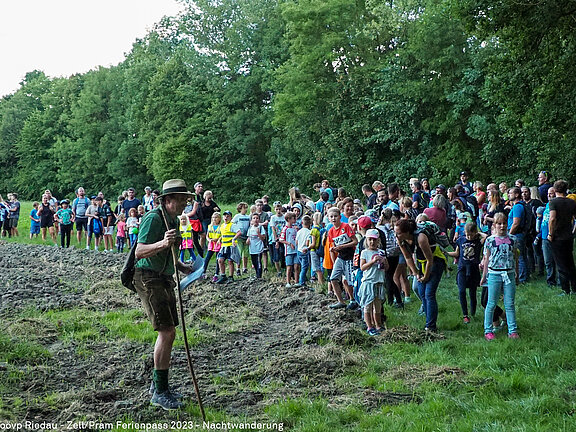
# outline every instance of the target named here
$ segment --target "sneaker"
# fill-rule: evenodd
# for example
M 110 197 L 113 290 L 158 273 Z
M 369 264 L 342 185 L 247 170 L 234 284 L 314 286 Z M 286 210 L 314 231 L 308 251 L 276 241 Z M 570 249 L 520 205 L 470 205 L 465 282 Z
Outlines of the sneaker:
M 237 269 L 236 274 L 236 276 L 241 276 L 241 272 L 240 269 Z
M 218 275 L 214 275 L 212 278 L 212 282 L 217 282 L 219 278 Z
M 277 272 L 277 277 L 282 277 L 282 272 Z
M 90 247 L 88 246 L 85 247 L 86 250 L 90 250 Z
M 471 321 L 469 317 L 468 316 L 464 316 L 463 321 L 465 324 L 469 324 Z
M 222 284 L 225 283 L 227 279 L 226 275 L 222 275 L 217 279 L 216 283 L 218 284 Z
M 424 316 L 426 314 L 424 310 L 424 306 L 422 304 L 418 311 L 418 315 Z
M 340 309 L 345 308 L 348 306 L 344 303 L 337 302 L 329 306 L 330 309 Z
M 292 288 L 292 285 L 289 283 L 288 282 L 285 286 L 285 288 Z
M 411 301 L 411 297 L 404 297 L 404 303 L 410 303 Z
M 227 278 L 227 282 L 229 283 L 233 283 L 235 281 L 233 276 L 231 276 Z
M 395 302 L 393 305 L 394 308 L 402 309 L 404 308 L 404 304 L 403 303 L 399 303 Z
M 263 271 L 264 273 L 268 273 L 268 268 L 264 268 Z
M 182 394 L 169 387 L 168 392 L 170 392 L 174 398 L 178 400 L 182 400 L 184 397 Z M 152 395 L 154 394 L 155 390 L 156 390 L 154 381 L 152 381 L 149 390 L 149 394 Z
M 346 306 L 346 310 L 354 310 L 358 309 L 359 305 L 356 301 L 352 301 Z
M 495 336 L 493 332 L 489 332 L 485 334 L 485 338 L 487 341 L 491 341 L 494 340 Z
M 167 391 L 160 393 L 155 390 L 150 401 L 151 405 L 158 406 L 166 410 L 175 410 L 181 408 L 184 404 L 176 399 L 172 393 L 168 389 Z
M 248 269 L 246 268 L 244 268 L 242 272 L 243 274 L 247 274 L 248 273 Z
M 517 339 L 519 338 L 519 334 L 515 332 L 511 332 L 513 333 L 508 334 L 508 338 L 513 339 Z
M 298 288 L 302 287 L 302 284 L 298 283 L 296 283 L 291 286 L 294 288 Z
M 379 333 L 375 328 L 371 328 L 367 330 L 368 335 L 373 336 L 377 336 Z

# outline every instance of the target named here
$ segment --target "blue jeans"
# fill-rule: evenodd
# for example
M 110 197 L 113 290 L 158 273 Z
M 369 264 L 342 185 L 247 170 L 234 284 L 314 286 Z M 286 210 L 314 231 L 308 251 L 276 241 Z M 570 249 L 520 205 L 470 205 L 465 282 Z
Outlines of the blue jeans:
M 297 253 L 298 263 L 299 261 L 301 267 L 299 277 L 299 284 L 301 285 L 305 285 L 307 278 L 306 276 L 310 266 L 310 252 L 304 253 L 302 253 L 298 251 Z
M 426 323 L 425 327 L 430 330 L 436 330 L 437 326 L 438 307 L 436 297 L 436 292 L 445 268 L 445 263 L 442 259 L 434 258 L 429 280 L 426 283 L 418 282 L 417 287 L 417 292 L 422 302 L 426 316 Z
M 542 250 L 544 258 L 544 262 L 546 270 L 546 281 L 549 286 L 557 286 L 557 281 L 556 266 L 553 255 L 551 243 L 548 239 L 542 239 Z
M 485 334 L 493 332 L 493 313 L 503 289 L 504 305 L 506 315 L 508 330 L 509 334 L 517 332 L 517 327 L 515 313 L 515 295 L 516 287 L 514 270 L 508 273 L 508 281 L 504 282 L 502 275 L 498 273 L 488 273 L 487 279 L 488 287 L 488 296 L 484 320 L 484 328 Z
M 517 242 L 517 246 L 520 253 L 518 261 L 519 282 L 524 283 L 528 281 L 530 272 L 529 267 L 529 262 L 527 254 L 526 239 L 526 235 L 522 233 L 515 235 Z

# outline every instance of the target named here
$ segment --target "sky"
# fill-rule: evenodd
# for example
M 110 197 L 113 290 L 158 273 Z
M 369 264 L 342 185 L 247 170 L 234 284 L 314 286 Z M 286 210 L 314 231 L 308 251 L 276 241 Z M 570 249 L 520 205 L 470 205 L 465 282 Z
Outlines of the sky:
M 83 73 L 98 67 L 115 65 L 123 61 L 125 53 L 129 53 L 135 39 L 144 37 L 162 17 L 175 15 L 184 7 L 175 0 L 0 0 L 0 97 L 15 92 L 26 73 L 36 69 L 44 72 L 50 77 L 66 77 L 76 73 Z

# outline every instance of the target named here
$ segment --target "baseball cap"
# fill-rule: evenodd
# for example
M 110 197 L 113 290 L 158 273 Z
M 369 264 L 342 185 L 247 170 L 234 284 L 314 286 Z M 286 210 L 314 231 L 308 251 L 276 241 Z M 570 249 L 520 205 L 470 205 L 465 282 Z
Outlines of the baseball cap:
M 374 238 L 379 239 L 379 233 L 377 229 L 369 229 L 366 233 L 366 238 Z
M 372 226 L 372 222 L 373 223 L 370 217 L 365 215 L 358 218 L 357 225 L 358 223 L 358 227 L 365 229 Z
M 223 214 L 222 212 L 223 216 L 228 215 L 232 216 L 232 213 L 231 212 L 227 210 L 228 211 L 224 211 Z
M 468 173 L 467 171 L 463 171 L 459 174 L 462 176 L 462 175 L 466 175 L 467 177 Z

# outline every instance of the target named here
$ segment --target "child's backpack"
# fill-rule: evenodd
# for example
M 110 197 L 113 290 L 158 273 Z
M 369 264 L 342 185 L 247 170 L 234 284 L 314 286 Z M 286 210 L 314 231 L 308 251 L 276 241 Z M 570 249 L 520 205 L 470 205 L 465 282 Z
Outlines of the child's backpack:
M 417 229 L 415 233 L 416 234 L 424 233 L 428 238 L 430 246 L 438 245 L 442 249 L 446 249 L 450 244 L 448 238 L 445 233 L 441 231 L 439 227 L 434 222 L 428 221 L 417 224 Z
M 92 222 L 92 233 L 98 236 L 103 233 L 102 226 L 102 222 L 98 219 L 93 219 Z

